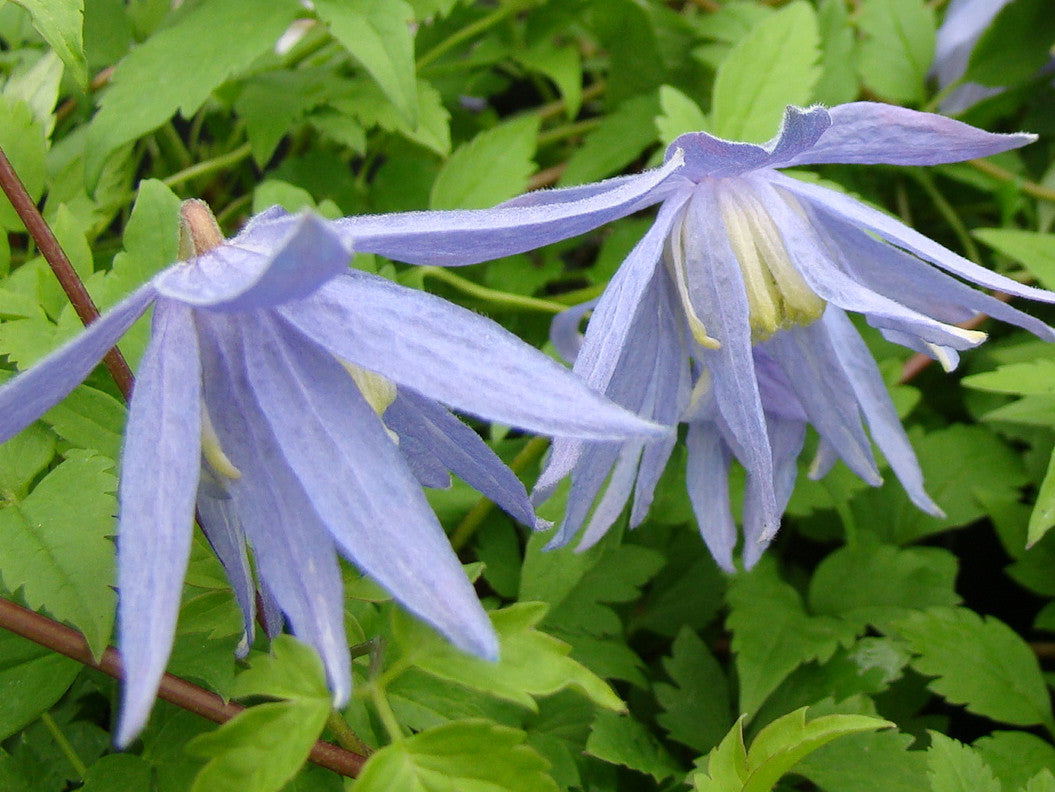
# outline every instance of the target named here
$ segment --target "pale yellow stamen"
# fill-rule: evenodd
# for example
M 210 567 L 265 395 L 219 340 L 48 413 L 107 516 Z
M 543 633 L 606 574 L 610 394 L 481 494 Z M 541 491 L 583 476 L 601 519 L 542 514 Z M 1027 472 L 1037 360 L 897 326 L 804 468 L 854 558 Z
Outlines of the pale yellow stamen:
M 348 372 L 370 406 L 380 418 L 394 401 L 397 394 L 397 388 L 393 382 L 380 375 L 344 360 L 338 360 Z M 395 444 L 399 444 L 398 435 L 389 428 L 385 427 L 388 434 Z
M 198 199 L 189 199 L 182 202 L 180 212 L 178 256 L 182 262 L 201 255 L 223 244 L 224 238 L 208 204 Z
M 212 469 L 219 475 L 234 480 L 241 479 L 241 472 L 227 457 L 222 448 L 209 414 L 203 405 L 202 412 L 202 454 Z
M 685 213 L 676 222 L 672 233 L 670 243 L 667 247 L 667 260 L 691 332 L 694 338 L 701 346 L 711 349 L 718 349 L 721 345 L 719 341 L 708 334 L 691 301 L 688 289 L 684 252 L 684 235 L 686 231 Z

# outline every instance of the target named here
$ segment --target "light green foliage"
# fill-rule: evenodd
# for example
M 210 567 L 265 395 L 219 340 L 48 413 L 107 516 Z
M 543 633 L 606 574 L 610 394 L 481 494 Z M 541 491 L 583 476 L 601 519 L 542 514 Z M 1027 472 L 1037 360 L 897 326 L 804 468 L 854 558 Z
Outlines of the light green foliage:
M 639 96 L 628 100 L 602 119 L 598 125 L 584 138 L 582 146 L 573 152 L 561 177 L 560 186 L 580 184 L 610 176 L 636 159 L 646 147 L 654 141 L 656 132 L 653 119 L 658 109 L 655 99 L 650 96 Z
M 887 730 L 878 732 L 857 734 L 829 743 L 803 759 L 794 769 L 795 774 L 804 776 L 825 790 L 837 790 L 841 792 L 918 792 L 927 788 L 927 764 L 925 751 L 908 749 L 914 738 L 908 735 Z
M 927 752 L 928 775 L 932 792 L 1001 792 L 1001 785 L 979 754 L 969 746 L 964 745 L 937 732 L 930 732 L 931 745 Z
M 178 112 L 188 119 L 221 83 L 240 72 L 272 46 L 299 11 L 297 0 L 260 0 L 251 4 L 236 0 L 212 0 L 194 5 L 169 26 L 129 53 L 116 68 L 110 87 L 100 102 L 100 109 L 91 123 L 85 168 L 88 185 L 95 186 L 107 156 L 117 148 L 156 128 Z M 150 91 L 142 91 L 142 85 L 151 85 Z
M 922 0 L 862 0 L 857 22 L 863 38 L 860 46 L 858 64 L 864 84 L 880 96 L 891 101 L 919 102 L 924 96 L 924 80 L 933 58 L 935 43 L 935 26 L 933 10 Z
M 776 134 L 786 105 L 807 105 L 821 72 L 817 64 L 820 55 L 816 13 L 808 3 L 796 0 L 758 25 L 737 44 L 718 68 L 712 103 L 712 129 L 717 136 L 732 140 L 765 142 Z
M 565 104 L 567 117 L 574 118 L 579 114 L 582 94 L 582 64 L 579 50 L 572 45 L 559 46 L 548 40 L 543 40 L 529 48 L 517 54 L 517 60 L 527 68 L 540 73 L 552 80 L 557 87 Z
M 777 576 L 775 566 L 764 559 L 749 573 L 740 575 L 734 580 L 728 595 L 731 608 L 726 623 L 733 635 L 732 648 L 736 655 L 736 666 L 740 685 L 739 710 L 749 714 L 754 713 L 770 693 L 797 667 L 812 660 L 824 661 L 831 657 L 840 645 L 848 645 L 855 635 L 854 627 L 839 619 L 824 615 L 812 616 L 807 612 L 797 591 Z
M 695 772 L 690 779 L 697 792 L 769 792 L 779 780 L 802 759 L 819 748 L 840 737 L 884 728 L 894 725 L 881 719 L 866 716 L 837 714 L 821 716 L 806 722 L 806 709 L 802 708 L 770 723 L 757 734 L 748 751 L 743 738 L 743 720 L 739 721 L 707 758 L 706 769 Z
M 697 103 L 676 88 L 665 85 L 659 88 L 659 98 L 661 113 L 655 117 L 655 125 L 660 141 L 668 147 L 679 135 L 690 132 L 707 130 L 709 126 L 707 119 Z
M 616 710 L 624 709 L 623 703 L 602 680 L 568 655 L 571 649 L 567 644 L 534 628 L 545 617 L 546 607 L 540 603 L 523 602 L 490 614 L 500 641 L 500 659 L 494 663 L 470 656 L 458 650 L 423 626 L 404 617 L 397 621 L 394 635 L 405 651 L 411 653 L 420 669 L 434 676 L 514 702 L 533 711 L 537 709 L 535 698 L 552 694 L 569 686 L 578 689 L 598 705 Z
M 820 103 L 831 106 L 854 100 L 859 89 L 856 67 L 856 49 L 853 31 L 849 23 L 847 5 L 841 0 L 819 0 L 817 11 L 817 18 L 821 39 L 821 61 L 822 73 L 814 87 L 813 98 Z
M 35 27 L 65 64 L 76 81 L 83 87 L 88 84 L 88 75 L 85 57 L 82 32 L 84 8 L 84 0 L 14 0 L 30 13 Z
M 320 0 L 314 5 L 317 12 L 339 43 L 364 67 L 412 129 L 417 125 L 418 104 L 414 60 L 414 46 L 409 25 L 414 17 L 414 10 L 404 0 Z
M 46 137 L 50 138 L 54 128 L 55 118 L 53 112 L 58 99 L 64 70 L 62 60 L 52 51 L 43 56 L 31 67 L 23 73 L 14 73 L 3 86 L 3 95 L 11 101 L 22 101 L 31 108 L 35 117 L 43 127 Z
M 443 156 L 450 152 L 451 146 L 449 115 L 438 92 L 428 83 L 419 79 L 417 83 L 418 101 L 417 125 L 410 126 L 404 118 L 390 103 L 376 83 L 363 80 L 357 81 L 346 87 L 341 96 L 330 102 L 335 109 L 355 117 L 366 127 L 376 126 L 394 132 Z
M 20 592 L 30 607 L 44 609 L 56 618 L 70 623 L 84 634 L 94 653 L 101 653 L 110 635 L 115 599 L 111 586 L 113 575 L 113 545 L 109 538 L 114 532 L 116 480 L 112 472 L 113 460 L 86 451 L 70 450 L 63 461 L 43 478 L 26 497 L 11 501 L 0 511 L 0 544 L 6 549 L 0 560 L 0 576 L 8 592 Z
M 0 126 L 0 145 L 33 198 L 38 199 L 43 191 L 45 179 L 45 141 L 43 125 L 35 115 L 31 106 L 24 101 L 0 94 L 0 118 L 4 119 Z M 6 196 L 0 196 L 0 227 L 13 230 L 21 228 L 22 224 Z
M 522 731 L 477 720 L 463 720 L 429 730 L 387 746 L 372 755 L 355 785 L 357 792 L 386 792 L 397 789 L 414 792 L 557 792 L 557 786 L 546 772 L 547 762 L 525 743 L 525 735 Z
M 1038 278 L 1045 288 L 1055 288 L 1055 236 L 1018 229 L 1006 229 L 988 228 L 972 231 L 973 235 L 994 249 L 1022 264 L 1030 274 Z
M 533 161 L 539 124 L 537 117 L 527 116 L 500 125 L 480 133 L 471 141 L 454 152 L 438 173 L 431 192 L 430 207 L 436 209 L 463 209 L 488 207 L 519 194 L 526 188 L 528 179 L 536 167 Z
M 972 611 L 962 608 L 933 608 L 913 613 L 893 625 L 894 632 L 905 640 L 917 656 L 911 663 L 921 674 L 937 677 L 928 684 L 931 689 L 951 702 L 964 705 L 969 711 L 1006 723 L 1022 725 L 1041 724 L 1053 728 L 1051 704 L 1036 658 L 1026 643 L 1004 623 L 992 617 L 983 619 Z
M 151 792 L 151 766 L 138 756 L 131 754 L 112 754 L 103 757 L 89 768 L 84 780 L 83 792 Z
M 297 772 L 321 732 L 331 709 L 331 695 L 328 691 L 321 662 L 314 651 L 290 637 L 280 636 L 272 642 L 272 656 L 257 656 L 250 668 L 238 677 L 232 691 L 233 696 L 268 696 L 282 701 L 257 705 L 249 708 L 214 731 L 196 737 L 186 746 L 194 755 L 211 760 L 196 776 L 191 792 L 242 792 L 247 789 L 263 792 L 280 789 Z
M 1028 732 L 999 730 L 978 739 L 973 746 L 1006 790 L 1019 790 L 1026 786 L 1029 780 L 1055 767 L 1055 747 L 1043 739 Z

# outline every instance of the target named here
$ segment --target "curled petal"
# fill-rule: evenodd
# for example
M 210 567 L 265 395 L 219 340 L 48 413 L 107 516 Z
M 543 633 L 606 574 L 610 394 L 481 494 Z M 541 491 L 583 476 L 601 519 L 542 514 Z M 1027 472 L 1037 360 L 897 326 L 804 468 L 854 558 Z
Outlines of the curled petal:
M 195 497 L 199 478 L 201 423 L 201 370 L 196 333 L 190 311 L 180 304 L 163 302 L 157 306 L 152 337 L 141 362 L 130 406 L 121 468 L 118 570 L 120 643 L 126 671 L 116 743 L 125 747 L 144 727 L 171 650 L 192 535 Z
M 271 307 L 310 295 L 326 282 L 348 269 L 352 252 L 331 229 L 333 224 L 306 212 L 296 216 L 283 217 L 272 211 L 273 218 L 266 222 L 251 225 L 237 237 L 188 262 L 169 268 L 157 276 L 155 283 L 161 295 L 192 305 L 219 311 L 238 311 Z M 280 231 L 284 233 L 279 241 L 272 240 Z
M 88 326 L 85 331 L 0 388 L 0 442 L 6 441 L 24 429 L 71 392 L 91 371 L 156 298 L 157 293 L 151 284 L 145 284 Z

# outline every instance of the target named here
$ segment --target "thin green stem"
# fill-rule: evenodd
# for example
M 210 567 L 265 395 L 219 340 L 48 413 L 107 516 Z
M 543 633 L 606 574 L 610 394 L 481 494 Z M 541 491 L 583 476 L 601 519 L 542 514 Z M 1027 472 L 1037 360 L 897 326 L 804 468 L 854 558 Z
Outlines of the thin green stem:
M 72 745 L 58 726 L 58 725 L 48 712 L 44 712 L 41 716 L 41 720 L 50 733 L 62 752 L 73 767 L 77 775 L 78 779 L 83 779 L 87 771 L 87 767 L 76 752 Z
M 230 202 L 221 212 L 216 215 L 216 221 L 221 228 L 226 227 L 234 215 L 237 214 L 252 204 L 252 195 L 246 194 Z
M 363 756 L 369 756 L 372 750 L 349 726 L 339 711 L 333 709 L 327 719 L 327 725 L 333 734 L 338 744 L 344 749 Z
M 450 540 L 452 545 L 456 551 L 462 549 L 490 513 L 495 507 L 491 501 L 482 497 L 470 510 L 456 528 Z M 525 445 L 512 461 L 509 466 L 512 471 L 518 474 L 541 457 L 548 445 L 548 439 L 541 437 L 535 437 Z
M 508 17 L 537 3 L 539 0 L 515 0 L 501 6 L 491 13 L 468 25 L 461 28 L 438 44 L 426 53 L 417 59 L 417 69 L 421 70 L 453 49 L 479 35 Z
M 1034 198 L 1051 202 L 1055 202 L 1055 189 L 1049 188 L 1026 179 L 986 160 L 980 159 L 966 161 L 968 165 L 1000 181 L 1013 183 L 1019 190 Z
M 980 263 L 981 259 L 979 251 L 966 227 L 954 208 L 945 198 L 937 188 L 930 174 L 923 170 L 911 169 L 907 171 L 917 182 L 927 194 L 939 212 L 949 225 L 959 241 L 968 258 L 976 263 Z
M 597 284 L 584 288 L 551 295 L 550 300 L 556 302 L 560 303 L 566 307 L 578 305 L 600 296 L 608 286 L 607 282 Z
M 541 147 L 545 145 L 569 138 L 576 137 L 593 129 L 600 123 L 600 119 L 593 118 L 577 122 L 571 123 L 554 128 L 541 133 L 537 137 L 537 145 Z
M 492 304 L 513 308 L 556 314 L 565 311 L 567 306 L 553 301 L 499 291 L 477 284 L 442 267 L 424 266 L 420 268 L 423 277 L 431 277 L 444 282 L 463 293 Z
M 403 731 L 388 700 L 381 682 L 382 675 L 382 659 L 384 648 L 384 643 L 381 639 L 373 643 L 370 653 L 370 679 L 368 683 L 370 698 L 391 742 L 400 742 L 404 736 Z
M 165 185 L 171 188 L 193 179 L 227 169 L 247 158 L 251 153 L 251 144 L 247 142 L 237 148 L 224 154 L 209 160 L 202 161 L 169 176 L 162 180 Z

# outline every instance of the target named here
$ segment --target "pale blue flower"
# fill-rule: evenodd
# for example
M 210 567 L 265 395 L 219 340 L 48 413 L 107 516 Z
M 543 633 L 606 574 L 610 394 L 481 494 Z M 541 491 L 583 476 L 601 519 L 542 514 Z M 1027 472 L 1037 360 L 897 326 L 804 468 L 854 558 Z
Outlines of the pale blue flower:
M 788 109 L 781 133 L 765 146 L 724 141 L 704 133 L 684 134 L 669 147 L 668 161 L 684 157 L 684 166 L 656 190 L 664 199 L 654 225 L 625 261 L 594 308 L 584 339 L 576 338 L 583 307 L 555 320 L 552 337 L 590 385 L 632 410 L 663 424 L 680 420 L 688 423 L 688 486 L 700 527 L 720 566 L 732 570 L 736 532 L 729 506 L 726 472 L 733 457 L 746 469 L 744 563 L 749 567 L 776 533 L 791 490 L 807 422 L 821 435 L 821 448 L 812 472 L 821 476 L 838 457 L 870 485 L 881 481 L 863 421 L 914 503 L 928 513 L 941 514 L 924 490 L 920 469 L 872 358 L 843 310 L 859 312 L 889 339 L 937 358 L 949 369 L 956 365 L 958 351 L 979 344 L 986 335 L 954 326 L 980 312 L 1021 326 L 1050 341 L 1055 331 L 1026 314 L 939 271 L 1010 294 L 1053 302 L 1055 295 L 1022 284 L 974 264 L 883 213 L 840 192 L 783 175 L 778 168 L 819 163 L 932 164 L 984 156 L 1026 144 L 1032 135 L 993 135 L 941 116 L 872 103 L 855 103 L 832 108 Z M 558 438 L 534 496 L 545 499 L 565 476 L 572 475 L 567 510 L 553 544 L 568 542 L 585 524 L 584 546 L 602 537 L 632 497 L 631 527 L 643 521 L 674 442 L 667 438 L 656 441 L 592 442 Z
M 930 72 L 937 80 L 939 89 L 944 90 L 957 83 L 966 72 L 972 52 L 980 37 L 1010 0 L 952 0 L 946 9 L 943 21 L 937 32 L 934 59 Z M 1001 93 L 1003 88 L 982 86 L 976 83 L 965 83 L 956 86 L 940 100 L 939 107 L 943 113 L 958 114 L 979 102 Z
M 245 551 L 248 539 L 265 602 L 283 613 L 293 633 L 320 652 L 337 705 L 347 701 L 351 682 L 338 551 L 392 593 L 397 600 L 469 652 L 493 659 L 498 651 L 495 633 L 420 486 L 445 486 L 452 471 L 523 523 L 536 522 L 523 485 L 476 434 L 449 413 L 448 408 L 537 432 L 602 439 L 662 431 L 593 393 L 570 372 L 489 320 L 438 298 L 349 268 L 353 240 L 335 223 L 273 209 L 259 215 L 236 237 L 224 244 L 213 220 L 187 220 L 204 205 L 189 201 L 183 215 L 197 256 L 162 272 L 88 327 L 80 336 L 0 388 L 0 441 L 22 430 L 77 386 L 139 316 L 153 305 L 153 334 L 139 367 L 129 412 L 121 469 L 118 549 L 119 629 L 126 674 L 117 743 L 126 745 L 144 725 L 170 652 L 197 505 L 204 530 L 226 569 L 244 614 L 248 641 L 253 627 L 255 587 Z

